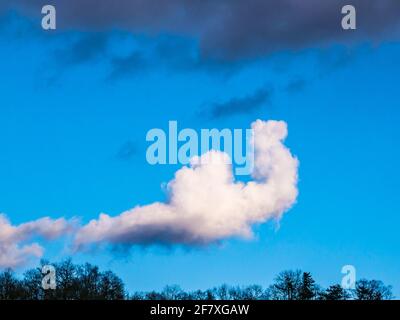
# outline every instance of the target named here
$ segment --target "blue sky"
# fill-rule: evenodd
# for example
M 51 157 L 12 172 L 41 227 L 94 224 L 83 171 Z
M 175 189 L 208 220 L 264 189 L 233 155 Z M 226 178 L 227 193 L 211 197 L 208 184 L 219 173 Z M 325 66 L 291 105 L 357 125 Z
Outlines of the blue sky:
M 123 278 L 130 290 L 158 289 L 175 282 L 186 289 L 206 288 L 220 284 L 269 284 L 280 270 L 296 268 L 310 271 L 323 286 L 341 281 L 341 267 L 348 264 L 355 265 L 358 278 L 376 278 L 394 286 L 394 294 L 400 295 L 399 178 L 400 151 L 398 147 L 400 114 L 398 93 L 400 44 L 390 39 L 373 45 L 366 40 L 349 46 L 334 42 L 322 47 L 305 47 L 298 50 L 286 49 L 254 59 L 214 65 L 210 62 L 192 67 L 178 63 L 196 55 L 197 39 L 172 35 L 154 37 L 117 30 L 107 32 L 107 48 L 105 52 L 96 32 L 67 31 L 50 34 L 40 31 L 40 25 L 24 16 L 6 14 L 1 23 L 0 54 L 0 210 L 16 225 L 44 217 L 80 217 L 83 224 L 105 212 L 113 217 L 135 206 L 165 200 L 166 196 L 160 185 L 171 180 L 180 166 L 151 166 L 146 161 L 146 132 L 153 128 L 167 128 L 169 120 L 177 120 L 181 128 L 248 128 L 253 120 L 283 120 L 288 123 L 289 135 L 285 143 L 300 162 L 297 202 L 278 224 L 271 222 L 253 228 L 257 237 L 252 240 L 229 239 L 206 248 L 144 248 L 133 246 L 129 255 L 120 255 L 108 250 L 73 254 L 75 262 L 88 261 L 113 270 Z M 201 116 L 201 111 L 214 104 L 250 95 L 267 86 L 272 94 L 266 103 L 245 113 L 232 114 L 216 119 Z M 69 256 L 66 238 L 45 244 L 45 259 L 59 260 Z M 137 47 L 145 53 L 148 60 L 123 65 L 124 72 L 116 72 L 115 64 Z M 171 43 L 173 58 L 164 60 L 162 55 L 153 57 L 153 47 Z M 92 43 L 91 50 L 71 51 L 80 39 Z

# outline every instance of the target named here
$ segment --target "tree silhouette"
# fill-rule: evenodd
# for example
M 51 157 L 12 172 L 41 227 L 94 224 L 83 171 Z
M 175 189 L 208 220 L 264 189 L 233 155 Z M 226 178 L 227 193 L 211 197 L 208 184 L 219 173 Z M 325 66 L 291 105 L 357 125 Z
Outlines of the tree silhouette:
M 385 286 L 382 281 L 374 280 L 369 280 L 363 279 L 356 282 L 355 294 L 355 298 L 359 300 L 388 300 L 393 298 L 392 292 L 391 290 L 391 286 Z
M 99 298 L 105 300 L 123 300 L 126 295 L 124 284 L 120 278 L 110 271 L 107 271 L 100 274 L 100 281 L 98 286 Z
M 228 300 L 229 296 L 229 291 L 228 293 L 229 288 L 228 285 L 225 284 L 216 289 L 215 291 L 216 293 L 216 297 L 221 300 Z
M 80 295 L 81 299 L 101 298 L 100 289 L 101 275 L 97 266 L 93 266 L 87 263 L 85 265 L 78 267 L 76 271 L 77 275 L 76 275 L 80 282 Z M 103 291 L 106 296 L 108 294 L 107 289 Z
M 299 300 L 311 300 L 316 298 L 317 294 L 317 287 L 315 281 L 312 277 L 311 273 L 307 272 L 303 272 L 302 279 L 299 290 L 299 294 L 298 296 Z
M 45 299 L 46 295 L 46 291 L 42 289 L 42 282 L 43 276 L 41 272 L 41 269 L 37 268 L 36 269 L 32 269 L 25 272 L 24 275 L 22 282 L 23 294 L 22 299 L 29 300 L 41 300 Z
M 270 286 L 270 292 L 272 300 L 298 300 L 300 296 L 300 292 L 302 283 L 301 271 L 299 270 L 294 271 L 288 270 L 280 273 L 275 279 L 275 283 Z
M 344 289 L 340 285 L 336 284 L 337 285 L 332 285 L 328 287 L 325 291 L 320 294 L 320 298 L 323 300 L 346 300 L 350 298 L 352 296 Z
M 23 293 L 23 292 L 21 284 L 15 276 L 11 269 L 7 269 L 1 274 L 0 275 L 0 299 L 3 300 L 13 300 L 17 299 L 24 294 Z
M 85 294 L 84 290 L 79 292 L 78 288 L 80 289 L 84 289 L 84 286 L 80 282 L 77 275 L 78 267 L 72 263 L 71 258 L 60 263 L 55 265 L 56 271 L 56 280 L 57 286 L 54 292 L 55 294 L 54 299 L 70 300 L 74 300 L 79 298 L 80 294 Z M 50 292 L 52 291 L 46 290 Z
M 165 300 L 184 300 L 185 298 L 185 294 L 181 288 L 177 285 L 169 285 L 171 286 L 167 286 L 163 289 L 162 294 Z

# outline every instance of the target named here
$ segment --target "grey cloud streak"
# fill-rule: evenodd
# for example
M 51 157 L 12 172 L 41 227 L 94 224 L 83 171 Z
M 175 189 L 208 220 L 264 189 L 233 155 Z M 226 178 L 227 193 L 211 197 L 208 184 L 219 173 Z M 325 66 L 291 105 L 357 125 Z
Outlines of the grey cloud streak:
M 246 96 L 242 97 L 236 97 L 232 99 L 222 103 L 216 103 L 212 104 L 210 110 L 203 110 L 200 114 L 208 116 L 214 119 L 240 114 L 246 114 L 250 113 L 259 109 L 264 105 L 269 104 L 271 99 L 272 93 L 272 89 L 265 87 L 258 90 Z

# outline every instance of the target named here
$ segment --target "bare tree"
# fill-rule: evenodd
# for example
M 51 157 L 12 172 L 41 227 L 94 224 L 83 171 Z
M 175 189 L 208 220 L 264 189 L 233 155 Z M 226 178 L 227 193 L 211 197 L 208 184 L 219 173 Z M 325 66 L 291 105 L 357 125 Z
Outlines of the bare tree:
M 302 281 L 302 273 L 299 269 L 295 271 L 289 270 L 288 271 L 284 271 L 279 274 L 275 279 L 275 283 L 270 286 L 270 292 L 272 300 L 298 300 L 300 296 L 300 293 Z
M 354 292 L 356 300 L 388 300 L 393 299 L 392 288 L 393 287 L 384 285 L 382 281 L 362 279 L 356 282 L 356 287 Z
M 325 290 L 324 292 L 320 293 L 319 298 L 322 300 L 346 300 L 350 298 L 350 293 L 345 289 L 343 289 L 341 285 L 337 284 L 336 285 L 332 285 Z

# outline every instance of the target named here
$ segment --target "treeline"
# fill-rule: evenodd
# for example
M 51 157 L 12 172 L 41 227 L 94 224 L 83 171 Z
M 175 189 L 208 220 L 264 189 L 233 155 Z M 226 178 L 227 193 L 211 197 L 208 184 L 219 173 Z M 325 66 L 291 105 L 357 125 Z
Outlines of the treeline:
M 138 300 L 389 300 L 394 298 L 392 294 L 392 287 L 384 285 L 382 281 L 362 279 L 356 282 L 355 289 L 344 290 L 340 284 L 331 285 L 326 289 L 321 288 L 315 281 L 310 273 L 297 270 L 295 271 L 283 271 L 276 277 L 274 283 L 265 289 L 259 285 L 253 285 L 241 287 L 224 285 L 203 291 L 199 290 L 191 292 L 185 292 L 178 286 L 166 286 L 162 292 L 153 291 L 149 292 L 137 292 L 130 296 L 131 299 Z
M 122 300 L 126 299 L 139 300 L 351 300 L 388 300 L 393 298 L 391 287 L 377 280 L 361 280 L 357 281 L 354 289 L 345 290 L 338 283 L 325 289 L 318 285 L 309 272 L 295 271 L 282 271 L 267 289 L 259 285 L 252 285 L 243 287 L 223 285 L 212 289 L 186 292 L 178 286 L 167 286 L 161 291 L 140 292 L 128 293 L 122 280 L 111 271 L 100 271 L 98 267 L 87 263 L 82 265 L 73 264 L 71 260 L 67 260 L 53 265 L 56 271 L 56 288 L 44 290 L 42 286 L 43 275 L 41 267 L 26 271 L 22 278 L 18 278 L 11 270 L 6 270 L 0 273 L 0 300 Z M 42 265 L 48 264 L 42 261 Z
M 98 267 L 87 263 L 83 265 L 76 265 L 69 259 L 60 263 L 52 264 L 56 271 L 56 288 L 44 290 L 42 284 L 43 278 L 42 267 L 37 268 L 26 271 L 21 279 L 17 278 L 12 270 L 8 269 L 0 273 L 0 300 L 120 300 L 128 298 L 123 281 L 111 271 L 101 272 Z M 50 263 L 43 261 L 42 266 Z

